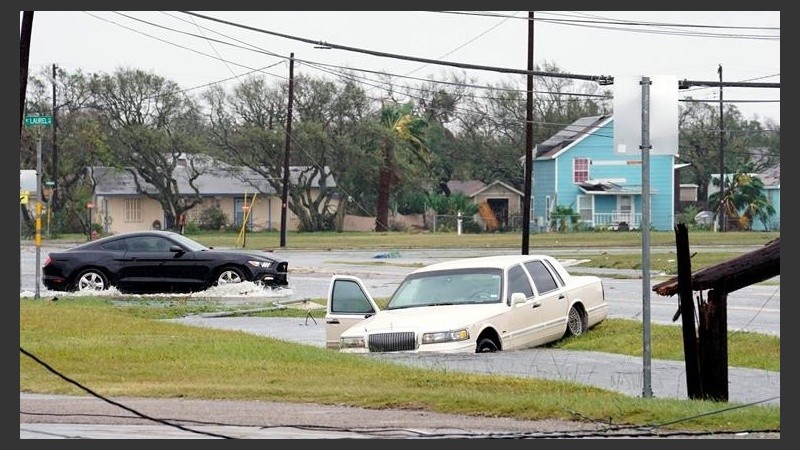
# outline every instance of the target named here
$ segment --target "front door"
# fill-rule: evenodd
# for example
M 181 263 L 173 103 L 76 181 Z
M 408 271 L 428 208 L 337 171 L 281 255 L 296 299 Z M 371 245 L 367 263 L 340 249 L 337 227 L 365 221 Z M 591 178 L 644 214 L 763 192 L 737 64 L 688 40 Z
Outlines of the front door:
M 617 223 L 624 222 L 630 227 L 634 226 L 633 219 L 633 206 L 632 197 L 629 195 L 622 195 L 617 198 L 618 202 L 617 203 L 618 207 L 617 214 Z

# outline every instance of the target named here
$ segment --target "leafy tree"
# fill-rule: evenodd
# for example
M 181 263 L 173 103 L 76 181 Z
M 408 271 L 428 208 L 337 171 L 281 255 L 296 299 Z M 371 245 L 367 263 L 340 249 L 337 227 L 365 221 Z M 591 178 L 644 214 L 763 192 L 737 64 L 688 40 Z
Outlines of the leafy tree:
M 54 79 L 51 67 L 43 67 L 39 74 L 31 77 L 29 83 L 26 109 L 28 114 L 53 115 L 53 125 L 45 129 L 23 128 L 20 168 L 35 168 L 37 163 L 35 149 L 36 133 L 42 133 L 42 181 L 54 181 L 56 189 L 53 198 L 49 199 L 51 211 L 50 225 L 51 233 L 66 231 L 80 231 L 86 233 L 89 228 L 86 211 L 86 204 L 92 194 L 86 184 L 86 168 L 102 163 L 107 152 L 104 135 L 99 123 L 97 112 L 89 108 L 91 95 L 88 84 L 89 77 L 80 71 L 68 72 L 58 67 Z M 55 162 L 52 136 L 56 132 L 58 157 Z M 55 107 L 53 111 L 52 90 L 54 82 L 57 96 Z M 58 164 L 57 171 L 53 164 Z
M 95 76 L 90 82 L 93 104 L 103 125 L 109 152 L 104 155 L 108 165 L 132 174 L 137 193 L 156 200 L 161 204 L 165 216 L 167 229 L 175 229 L 177 217 L 203 201 L 195 181 L 204 173 L 210 172 L 213 168 L 207 159 L 186 157 L 193 154 L 202 153 L 202 129 L 200 117 L 196 103 L 180 90 L 177 84 L 154 74 L 135 69 L 119 68 L 114 73 Z M 187 183 L 192 192 L 181 192 L 179 180 Z
M 725 230 L 751 230 L 753 218 L 757 218 L 764 223 L 775 214 L 775 209 L 768 201 L 764 192 L 763 182 L 759 178 L 748 171 L 748 167 L 724 178 L 725 187 L 724 192 L 718 191 L 711 195 L 709 200 L 712 208 L 718 217 L 720 211 L 724 211 L 726 221 Z M 712 180 L 716 186 L 720 185 L 719 177 Z
M 704 199 L 708 198 L 708 188 L 711 184 L 711 175 L 720 173 L 720 153 L 724 151 L 725 174 L 734 173 L 737 168 L 747 164 L 756 173 L 773 166 L 780 161 L 780 127 L 770 121 L 764 126 L 756 120 L 745 120 L 735 105 L 725 105 L 724 116 L 725 133 L 720 143 L 719 116 L 719 109 L 707 103 L 689 101 L 679 108 L 679 159 L 691 165 L 680 171 L 680 182 L 698 184 L 698 197 Z
M 338 192 L 334 183 L 344 161 L 352 160 L 349 136 L 358 125 L 365 107 L 363 92 L 347 84 L 340 86 L 328 81 L 301 76 L 295 78 L 292 135 L 290 142 L 291 181 L 288 187 L 289 200 L 287 207 L 298 217 L 301 231 L 333 230 L 336 213 L 333 203 Z M 288 102 L 288 85 L 268 86 L 264 77 L 251 77 L 235 87 L 230 95 L 219 87 L 211 88 L 204 96 L 210 107 L 210 140 L 217 154 L 260 175 L 278 193 L 283 193 L 283 167 L 286 137 L 285 127 Z
M 393 184 L 399 180 L 398 161 L 403 160 L 419 161 L 427 166 L 429 158 L 429 151 L 424 140 L 424 135 L 428 122 L 415 114 L 412 103 L 401 104 L 385 103 L 380 111 L 380 122 L 385 132 L 378 144 L 382 162 L 378 177 L 378 189 L 376 207 L 376 217 L 375 232 L 387 231 L 388 223 L 389 202 Z

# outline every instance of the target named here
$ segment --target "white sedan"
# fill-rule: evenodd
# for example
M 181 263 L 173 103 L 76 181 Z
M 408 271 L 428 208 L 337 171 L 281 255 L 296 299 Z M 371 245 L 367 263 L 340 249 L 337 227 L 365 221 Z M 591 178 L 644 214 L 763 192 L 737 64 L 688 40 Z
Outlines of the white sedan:
M 601 278 L 593 276 L 572 276 L 555 258 L 544 255 L 503 255 L 462 259 L 433 264 L 416 270 L 406 276 L 392 295 L 385 309 L 380 309 L 359 278 L 345 275 L 333 275 L 329 287 L 326 318 L 326 347 L 354 353 L 379 352 L 488 352 L 532 347 L 548 343 L 569 335 L 579 335 L 606 318 L 608 311 Z

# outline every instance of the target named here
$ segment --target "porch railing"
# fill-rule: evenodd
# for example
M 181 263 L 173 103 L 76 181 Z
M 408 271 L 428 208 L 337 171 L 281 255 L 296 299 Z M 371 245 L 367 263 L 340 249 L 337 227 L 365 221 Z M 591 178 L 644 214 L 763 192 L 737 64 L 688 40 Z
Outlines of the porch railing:
M 641 213 L 618 213 L 596 213 L 593 215 L 594 227 L 608 227 L 615 228 L 619 227 L 622 223 L 626 224 L 630 228 L 640 228 L 641 220 Z

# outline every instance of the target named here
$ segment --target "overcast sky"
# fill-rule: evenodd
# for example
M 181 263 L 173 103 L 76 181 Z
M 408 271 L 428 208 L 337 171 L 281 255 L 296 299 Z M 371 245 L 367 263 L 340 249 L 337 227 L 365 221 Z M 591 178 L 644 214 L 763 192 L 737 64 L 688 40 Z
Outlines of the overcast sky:
M 399 76 L 445 79 L 444 73 L 458 72 L 485 83 L 512 79 L 524 89 L 526 76 L 427 64 L 339 49 L 319 49 L 313 44 L 320 42 L 395 55 L 520 70 L 526 69 L 528 40 L 527 11 L 395 12 L 228 11 L 197 12 L 244 28 L 175 11 L 35 11 L 28 69 L 34 74 L 55 64 L 69 71 L 112 72 L 120 66 L 145 70 L 179 83 L 182 88 L 204 87 L 217 82 L 229 87 L 257 69 L 276 81 L 288 79 L 288 56 L 295 53 L 294 73 L 333 77 L 329 72 L 352 68 L 390 73 Z M 553 63 L 566 73 L 582 75 L 607 75 L 615 77 L 667 76 L 697 81 L 719 81 L 718 68 L 721 64 L 724 82 L 780 83 L 780 11 L 536 11 L 534 31 L 534 63 Z M 735 104 L 746 117 L 780 122 L 780 88 L 723 88 L 723 100 L 739 101 Z M 678 99 L 688 95 L 698 99 L 719 100 L 719 87 L 677 92 Z M 359 72 L 371 95 L 381 97 L 380 83 L 374 74 Z

